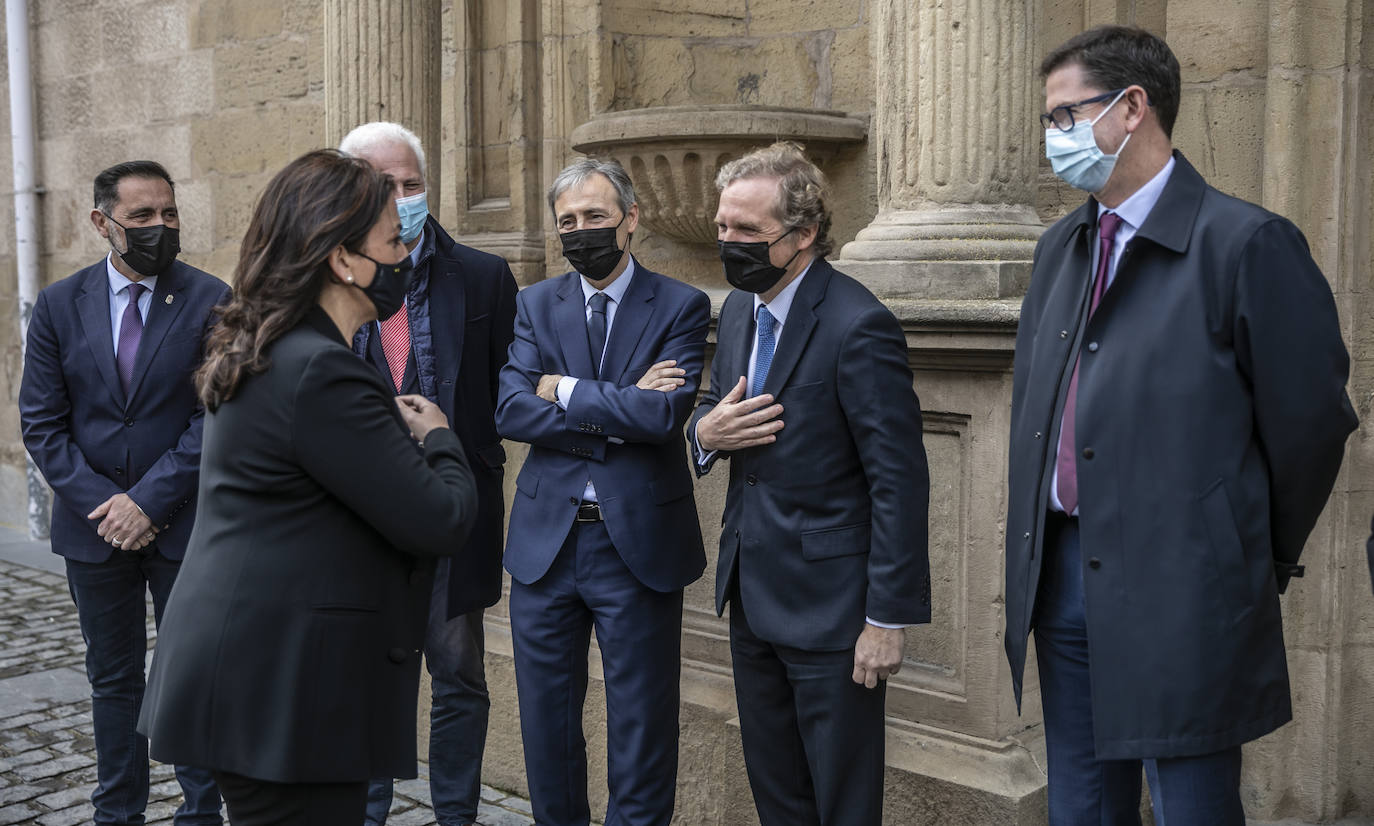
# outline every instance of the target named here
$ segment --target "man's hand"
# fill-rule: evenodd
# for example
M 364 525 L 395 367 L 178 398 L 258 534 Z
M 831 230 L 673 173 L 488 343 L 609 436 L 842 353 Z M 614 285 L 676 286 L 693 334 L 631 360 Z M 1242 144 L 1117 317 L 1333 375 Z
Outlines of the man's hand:
M 557 403 L 557 386 L 563 376 L 545 374 L 540 379 L 536 391 L 536 395 L 540 398 L 553 403 Z
M 857 641 L 855 649 L 855 664 L 852 678 L 855 683 L 862 684 L 868 688 L 875 688 L 880 680 L 884 680 L 900 671 L 904 642 L 904 629 L 887 629 L 865 623 L 865 627 Z
M 696 431 L 697 442 L 704 451 L 731 451 L 768 444 L 776 441 L 776 433 L 783 428 L 783 421 L 779 417 L 783 411 L 782 405 L 773 404 L 773 398 L 769 393 L 746 399 L 744 398 L 746 379 L 742 376 L 733 389 L 708 413 L 698 421 Z
M 681 387 L 685 384 L 685 370 L 676 367 L 676 360 L 665 360 L 651 366 L 636 384 L 637 388 L 645 390 L 656 390 L 666 393 Z
M 150 520 L 139 507 L 127 494 L 120 493 L 112 496 L 90 513 L 87 518 L 91 520 L 101 520 L 97 527 L 97 533 L 114 547 L 124 550 L 139 550 L 151 543 L 157 532 Z

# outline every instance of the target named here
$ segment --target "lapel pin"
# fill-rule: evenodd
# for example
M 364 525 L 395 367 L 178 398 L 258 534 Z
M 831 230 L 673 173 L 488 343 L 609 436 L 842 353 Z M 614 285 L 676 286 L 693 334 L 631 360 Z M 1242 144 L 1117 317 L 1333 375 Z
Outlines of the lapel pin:
M 169 293 L 165 298 L 165 304 L 170 305 L 173 303 L 173 296 Z

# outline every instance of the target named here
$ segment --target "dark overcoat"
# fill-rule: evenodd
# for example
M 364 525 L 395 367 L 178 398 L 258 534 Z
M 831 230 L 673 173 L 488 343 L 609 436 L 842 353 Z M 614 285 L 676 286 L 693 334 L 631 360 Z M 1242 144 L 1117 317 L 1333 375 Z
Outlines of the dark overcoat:
M 382 377 L 353 353 L 325 311 L 317 308 L 269 347 L 267 370 L 243 379 L 232 398 L 206 415 L 198 514 L 185 560 L 165 609 L 138 727 L 150 739 L 150 754 L 161 762 L 202 767 L 278 783 L 337 783 L 416 775 L 416 714 L 421 656 L 436 558 L 459 550 L 476 516 L 477 496 L 463 446 L 453 430 L 437 427 L 418 450 Z
M 1279 598 L 1332 488 L 1347 437 L 1357 423 L 1345 391 L 1349 364 L 1330 287 L 1310 256 L 1305 239 L 1290 221 L 1211 188 L 1178 152 L 1176 166 L 1155 207 L 1123 253 L 1112 285 L 1086 324 L 1092 243 L 1099 207 L 1093 199 L 1052 226 L 1040 239 L 1018 330 L 1014 372 L 1007 528 L 1005 643 L 1018 701 L 1042 562 L 1043 531 L 1064 399 L 1075 354 L 1081 352 L 1076 422 L 1083 570 L 1097 758 L 1103 760 L 1205 754 L 1258 738 L 1292 718 Z

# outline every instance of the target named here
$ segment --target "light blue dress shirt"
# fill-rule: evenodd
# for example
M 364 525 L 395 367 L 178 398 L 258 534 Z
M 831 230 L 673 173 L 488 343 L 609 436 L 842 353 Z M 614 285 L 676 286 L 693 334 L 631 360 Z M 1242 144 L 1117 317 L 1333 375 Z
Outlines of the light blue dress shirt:
M 133 282 L 117 270 L 112 263 L 112 252 L 107 258 L 107 273 L 110 291 L 110 303 L 112 342 L 117 356 L 121 327 L 124 313 L 129 303 L 129 287 Z M 148 289 L 139 297 L 138 310 L 141 318 L 146 324 L 158 278 L 154 276 L 143 278 L 139 283 Z

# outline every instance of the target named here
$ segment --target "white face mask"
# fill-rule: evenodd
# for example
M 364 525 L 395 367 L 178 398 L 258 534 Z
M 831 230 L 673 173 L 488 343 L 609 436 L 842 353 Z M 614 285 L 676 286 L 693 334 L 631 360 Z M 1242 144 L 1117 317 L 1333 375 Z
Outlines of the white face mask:
M 1106 185 L 1121 153 L 1131 137 L 1130 132 L 1114 154 L 1108 155 L 1100 150 L 1096 142 L 1093 127 L 1122 97 L 1126 90 L 1122 90 L 1098 116 L 1091 121 L 1079 120 L 1066 132 L 1054 127 L 1046 130 L 1046 154 L 1056 175 L 1072 186 L 1090 193 L 1100 192 Z

